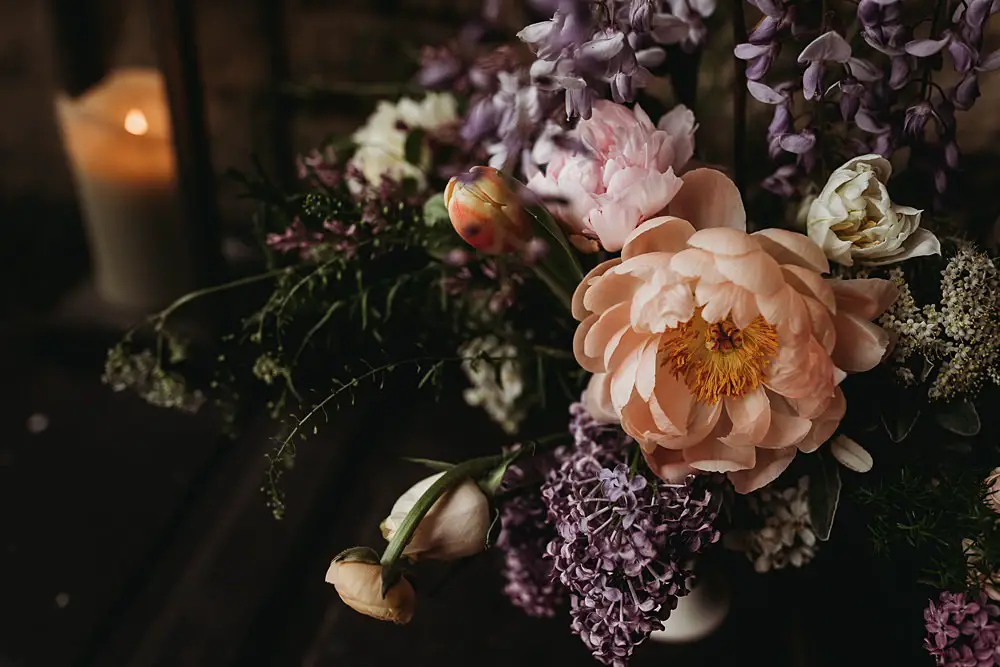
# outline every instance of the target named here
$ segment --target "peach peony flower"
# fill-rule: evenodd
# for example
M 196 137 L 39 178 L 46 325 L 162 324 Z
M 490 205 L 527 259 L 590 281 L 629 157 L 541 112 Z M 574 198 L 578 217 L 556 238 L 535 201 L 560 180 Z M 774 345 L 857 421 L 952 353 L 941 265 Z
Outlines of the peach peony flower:
M 576 137 L 586 150 L 580 153 L 556 150 L 544 173 L 537 173 L 528 181 L 528 187 L 541 195 L 565 199 L 567 203 L 553 208 L 554 212 L 569 229 L 575 245 L 581 248 L 583 239 L 595 239 L 608 251 L 620 251 L 627 236 L 640 222 L 661 213 L 682 186 L 682 181 L 676 174 L 693 155 L 695 123 L 693 112 L 680 105 L 661 118 L 656 126 L 638 105 L 633 110 L 607 100 L 595 102 L 592 117 L 579 122 L 575 130 Z
M 738 492 L 748 493 L 774 480 L 791 462 L 797 451 L 812 452 L 832 436 L 846 410 L 844 395 L 838 386 L 847 373 L 869 370 L 881 361 L 889 344 L 889 334 L 871 322 L 896 298 L 897 288 L 887 279 L 835 280 L 821 277 L 830 268 L 822 249 L 802 234 L 770 228 L 750 235 L 745 231 L 745 212 L 736 186 L 719 171 L 701 169 L 690 172 L 668 215 L 645 221 L 626 238 L 621 256 L 598 265 L 584 278 L 573 297 L 573 314 L 581 322 L 574 339 L 574 353 L 581 366 L 594 373 L 584 399 L 595 418 L 619 423 L 640 445 L 652 470 L 664 479 L 675 480 L 694 470 L 727 473 Z

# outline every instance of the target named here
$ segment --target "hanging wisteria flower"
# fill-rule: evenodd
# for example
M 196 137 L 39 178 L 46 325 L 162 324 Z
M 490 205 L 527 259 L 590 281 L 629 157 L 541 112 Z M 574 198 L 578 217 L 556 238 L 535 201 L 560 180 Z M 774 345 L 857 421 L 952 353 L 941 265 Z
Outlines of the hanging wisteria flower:
M 381 101 L 363 126 L 351 136 L 357 148 L 350 162 L 351 166 L 359 171 L 369 184 L 379 184 L 385 177 L 395 182 L 410 178 L 422 185 L 426 182 L 425 171 L 426 164 L 412 164 L 406 157 L 406 147 L 407 133 L 417 130 L 434 132 L 455 124 L 458 120 L 456 99 L 451 94 L 431 92 L 419 101 L 404 97 L 396 103 Z M 362 184 L 352 180 L 352 189 L 356 191 L 362 188 Z M 422 156 L 421 162 L 426 163 L 427 159 Z
M 763 489 L 751 495 L 748 501 L 752 511 L 764 525 L 752 530 L 729 533 L 726 537 L 726 545 L 742 550 L 754 565 L 755 570 L 762 573 L 787 567 L 801 567 L 811 561 L 815 554 L 818 540 L 812 526 L 808 501 L 809 478 L 803 475 L 795 485 L 784 489 Z
M 807 226 L 809 237 L 822 248 L 830 260 L 851 267 L 855 262 L 868 265 L 878 265 L 898 262 L 910 258 L 940 253 L 940 243 L 932 233 L 920 227 L 921 210 L 895 204 L 890 198 L 885 184 L 891 174 L 891 164 L 880 155 L 864 155 L 850 160 L 833 172 L 823 189 L 812 203 L 807 216 Z
M 841 35 L 834 31 L 828 31 L 814 40 L 803 49 L 797 58 L 800 64 L 809 63 L 803 75 L 803 93 L 806 100 L 822 98 L 824 93 L 823 82 L 823 73 L 827 63 L 845 63 L 851 58 L 851 48 Z
M 838 385 L 848 372 L 868 371 L 880 362 L 889 345 L 889 334 L 871 322 L 896 298 L 896 285 L 886 280 L 823 280 L 829 267 L 821 248 L 802 235 L 777 228 L 746 234 L 746 217 L 738 190 L 726 176 L 708 168 L 687 173 L 683 187 L 668 209 L 672 215 L 646 221 L 627 238 L 620 257 L 599 264 L 584 279 L 573 297 L 573 314 L 581 322 L 574 339 L 575 356 L 582 367 L 594 373 L 586 395 L 587 406 L 597 418 L 617 422 L 640 443 L 649 466 L 664 479 L 682 479 L 691 469 L 727 473 L 738 491 L 745 494 L 772 481 L 789 465 L 797 451 L 813 452 L 831 436 L 846 411 L 844 396 Z
M 706 545 L 718 540 L 719 533 L 712 527 L 718 512 L 718 499 L 709 479 L 691 477 L 678 484 L 657 484 L 630 472 L 620 449 L 616 461 L 603 462 L 585 449 L 579 449 L 550 474 L 542 492 L 559 535 L 547 547 L 562 584 L 569 590 L 573 631 L 578 634 L 597 659 L 608 665 L 624 667 L 635 646 L 645 640 L 653 630 L 662 628 L 661 622 L 676 605 L 677 597 L 687 594 L 691 578 L 690 559 Z
M 682 186 L 682 180 L 677 175 L 693 154 L 696 125 L 693 112 L 679 105 L 654 124 L 638 105 L 633 109 L 606 100 L 595 103 L 593 116 L 588 120 L 580 121 L 573 135 L 582 145 L 579 151 L 556 150 L 544 173 L 535 174 L 527 186 L 541 195 L 567 200 L 564 205 L 553 206 L 553 211 L 573 235 L 599 242 L 604 249 L 612 251 L 620 250 L 626 238 L 640 222 L 661 213 Z
M 1000 607 L 994 604 L 981 592 L 972 600 L 963 593 L 942 592 L 937 602 L 930 601 L 924 615 L 927 636 L 923 646 L 934 658 L 938 667 L 991 667 L 1000 663 Z
M 461 346 L 459 353 L 463 358 L 462 367 L 471 385 L 463 394 L 466 403 L 472 406 L 479 406 L 508 433 L 515 433 L 525 416 L 525 410 L 521 402 L 524 392 L 524 381 L 516 347 L 491 335 L 471 340 Z

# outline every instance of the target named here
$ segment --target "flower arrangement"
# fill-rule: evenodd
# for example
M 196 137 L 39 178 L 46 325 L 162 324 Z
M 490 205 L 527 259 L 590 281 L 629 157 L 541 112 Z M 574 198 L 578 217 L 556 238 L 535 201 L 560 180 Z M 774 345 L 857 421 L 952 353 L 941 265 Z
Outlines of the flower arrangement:
M 374 618 L 406 624 L 419 606 L 411 579 L 427 559 L 456 560 L 499 549 L 510 601 L 534 617 L 563 616 L 598 661 L 620 667 L 694 588 L 699 555 L 718 547 L 742 551 L 757 572 L 805 567 L 835 534 L 838 505 L 849 502 L 879 554 L 904 554 L 915 585 L 925 586 L 928 665 L 1000 665 L 998 449 L 984 440 L 1000 380 L 1000 274 L 989 252 L 992 223 L 963 175 L 956 122 L 980 97 L 980 79 L 1000 65 L 1000 53 L 982 50 L 990 19 L 1000 6 L 990 0 L 815 2 L 808 0 L 735 0 L 724 7 L 705 0 L 530 0 L 524 9 L 538 18 L 505 41 L 488 41 L 478 22 L 449 45 L 425 48 L 416 77 L 423 95 L 383 101 L 348 141 L 321 146 L 299 160 L 299 188 L 289 193 L 261 173 L 235 175 L 261 209 L 255 220 L 266 268 L 188 296 L 128 334 L 108 355 L 105 380 L 165 407 L 193 410 L 212 398 L 237 427 L 250 397 L 285 424 L 266 474 L 267 501 L 278 518 L 284 509 L 280 474 L 319 415 L 392 371 L 416 370 L 419 387 L 437 387 L 464 374 L 466 402 L 485 411 L 516 443 L 495 455 L 454 463 L 414 459 L 434 473 L 403 493 L 382 524 L 386 548 L 351 547 L 334 557 L 326 578 L 347 605 Z M 698 139 L 723 129 L 698 124 L 698 65 L 713 57 L 712 34 L 727 24 L 735 36 L 731 156 L 712 161 Z M 228 294 L 225 334 L 207 342 L 187 339 L 172 322 L 185 303 Z M 529 414 L 568 410 L 570 428 L 554 435 L 521 433 Z M 496 21 L 501 3 L 489 2 L 482 21 Z

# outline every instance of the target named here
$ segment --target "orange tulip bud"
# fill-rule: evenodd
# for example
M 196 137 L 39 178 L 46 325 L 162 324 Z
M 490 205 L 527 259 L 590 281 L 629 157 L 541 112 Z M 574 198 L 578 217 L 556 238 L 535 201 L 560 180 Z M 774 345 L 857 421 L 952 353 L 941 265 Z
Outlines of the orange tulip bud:
M 519 195 L 496 169 L 488 167 L 473 167 L 470 172 L 474 178 L 452 178 L 445 189 L 444 200 L 453 227 L 464 240 L 479 251 L 490 254 L 500 254 L 514 251 L 522 247 L 532 236 L 530 218 Z

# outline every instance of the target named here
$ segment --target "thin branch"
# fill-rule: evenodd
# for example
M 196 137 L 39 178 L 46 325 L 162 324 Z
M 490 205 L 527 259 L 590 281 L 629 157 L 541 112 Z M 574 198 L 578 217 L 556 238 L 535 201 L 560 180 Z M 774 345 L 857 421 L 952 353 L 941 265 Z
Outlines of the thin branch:
M 734 56 L 733 105 L 733 152 L 734 180 L 741 193 L 745 194 L 746 178 L 746 164 L 745 160 L 747 125 L 747 82 L 744 63 Z M 746 42 L 748 38 L 746 29 L 743 0 L 733 0 L 733 12 L 732 23 L 734 46 Z

